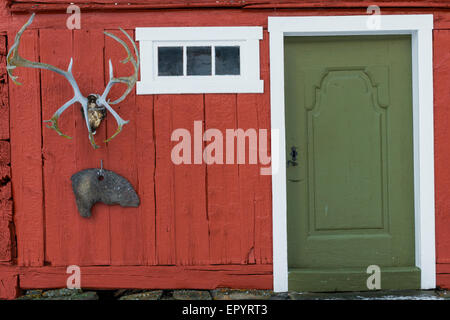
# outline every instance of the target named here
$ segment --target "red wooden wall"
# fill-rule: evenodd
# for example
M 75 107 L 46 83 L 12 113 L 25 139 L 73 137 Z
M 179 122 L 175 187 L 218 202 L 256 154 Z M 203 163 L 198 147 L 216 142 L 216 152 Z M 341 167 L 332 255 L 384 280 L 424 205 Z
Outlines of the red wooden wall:
M 70 57 L 74 58 L 74 75 L 83 93 L 102 92 L 108 78 L 107 60 L 111 58 L 117 74 L 128 75 L 132 69 L 117 62 L 124 57 L 123 48 L 103 34 L 104 29 L 117 33 L 119 25 L 132 34 L 135 27 L 168 26 L 264 26 L 264 39 L 260 42 L 261 77 L 265 82 L 264 94 L 130 95 L 115 108 L 123 118 L 130 121 L 121 134 L 98 150 L 92 150 L 78 105 L 63 113 L 59 127 L 74 138 L 67 141 L 42 125 L 42 120 L 49 119 L 55 110 L 73 95 L 67 81 L 52 72 L 17 68 L 23 86 L 7 85 L 4 60 L 6 35 L 10 41 L 29 16 L 30 1 L 21 1 L 0 4 L 0 187 L 0 298 L 14 297 L 20 279 L 20 288 L 63 287 L 66 281 L 65 266 L 72 264 L 82 265 L 82 286 L 96 288 L 212 288 L 219 287 L 272 288 L 272 217 L 270 176 L 260 176 L 258 165 L 173 165 L 170 159 L 172 131 L 177 128 L 193 129 L 194 120 L 202 120 L 205 128 L 243 128 L 270 129 L 269 56 L 267 17 L 277 15 L 331 15 L 364 14 L 369 1 L 311 1 L 296 3 L 289 1 L 256 1 L 216 2 L 213 9 L 210 1 L 187 2 L 179 0 L 168 2 L 144 0 L 133 2 L 116 0 L 118 7 L 105 0 L 82 5 L 81 30 L 70 31 L 64 27 L 68 16 L 65 12 L 67 0 L 41 1 L 33 8 L 39 12 L 30 28 L 22 37 L 21 56 L 67 68 Z M 450 92 L 450 1 L 381 1 L 382 13 L 433 13 L 435 17 L 434 45 L 437 261 L 439 286 L 450 287 L 450 150 L 449 110 Z M 76 209 L 69 176 L 80 170 L 99 166 L 101 159 L 106 169 L 114 170 L 129 179 L 140 196 L 140 208 L 109 207 L 101 204 L 96 205 L 91 219 L 81 219 Z M 111 116 L 95 135 L 98 142 L 115 131 L 115 122 Z M 118 96 L 123 88 L 115 88 L 113 95 Z M 14 214 L 12 214 L 11 187 L 14 200 Z

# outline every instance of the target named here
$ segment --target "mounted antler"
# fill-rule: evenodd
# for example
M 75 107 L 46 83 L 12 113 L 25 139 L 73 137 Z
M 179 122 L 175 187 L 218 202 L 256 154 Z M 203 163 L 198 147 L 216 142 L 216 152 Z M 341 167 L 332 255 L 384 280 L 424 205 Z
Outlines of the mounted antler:
M 121 63 L 131 62 L 135 71 L 131 76 L 115 78 L 113 74 L 113 70 L 111 60 L 109 62 L 110 79 L 102 95 L 95 94 L 91 94 L 86 97 L 82 95 L 72 73 L 72 57 L 66 72 L 49 64 L 30 61 L 19 56 L 18 51 L 21 36 L 26 29 L 33 21 L 35 15 L 34 12 L 25 25 L 20 29 L 15 38 L 15 41 L 7 55 L 7 71 L 9 75 L 14 83 L 20 85 L 16 80 L 18 76 L 13 76 L 12 70 L 18 67 L 25 67 L 43 69 L 53 71 L 63 76 L 68 80 L 72 87 L 74 92 L 74 96 L 56 111 L 50 120 L 43 121 L 52 123 L 46 127 L 53 129 L 61 136 L 71 139 L 72 138 L 62 133 L 58 126 L 58 120 L 61 114 L 70 106 L 77 102 L 81 104 L 84 118 L 88 129 L 89 139 L 94 148 L 98 148 L 95 142 L 93 135 L 106 114 L 105 108 L 113 115 L 117 123 L 118 127 L 115 133 L 104 142 L 108 142 L 121 132 L 123 125 L 129 122 L 120 117 L 110 105 L 116 104 L 124 100 L 134 86 L 137 80 L 139 68 L 139 54 L 136 45 L 127 32 L 120 28 L 120 31 L 123 32 L 133 45 L 136 57 L 133 56 L 129 48 L 125 42 L 116 36 L 107 32 L 103 32 L 108 36 L 119 42 L 125 49 L 128 55 Z M 113 85 L 118 83 L 123 83 L 127 84 L 127 89 L 121 97 L 111 103 L 107 97 Z

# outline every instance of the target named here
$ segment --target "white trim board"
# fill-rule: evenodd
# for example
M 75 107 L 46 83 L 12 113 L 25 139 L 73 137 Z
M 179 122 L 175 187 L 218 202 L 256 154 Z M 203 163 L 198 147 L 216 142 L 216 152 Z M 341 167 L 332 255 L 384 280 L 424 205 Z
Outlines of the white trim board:
M 270 35 L 270 81 L 272 141 L 279 140 L 278 154 L 279 164 L 278 170 L 273 170 L 272 183 L 273 215 L 273 262 L 274 292 L 288 291 L 287 228 L 285 135 L 284 76 L 284 36 L 322 36 L 357 35 L 410 34 L 412 39 L 413 127 L 414 161 L 415 241 L 415 250 L 416 266 L 421 269 L 421 289 L 435 288 L 436 284 L 434 177 L 433 90 L 432 55 L 432 41 L 433 15 L 379 15 L 378 29 L 369 29 L 368 22 L 369 16 L 285 17 L 268 17 L 268 28 Z M 277 128 L 280 135 L 273 135 Z

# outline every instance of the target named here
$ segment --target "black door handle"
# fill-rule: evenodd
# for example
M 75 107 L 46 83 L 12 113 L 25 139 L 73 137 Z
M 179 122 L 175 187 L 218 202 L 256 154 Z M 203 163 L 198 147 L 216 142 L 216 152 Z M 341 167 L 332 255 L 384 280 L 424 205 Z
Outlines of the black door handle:
M 291 151 L 290 153 L 291 159 L 287 161 L 287 167 L 291 166 L 289 165 L 296 166 L 298 165 L 297 161 L 298 151 L 297 153 L 297 148 L 294 146 L 291 147 Z

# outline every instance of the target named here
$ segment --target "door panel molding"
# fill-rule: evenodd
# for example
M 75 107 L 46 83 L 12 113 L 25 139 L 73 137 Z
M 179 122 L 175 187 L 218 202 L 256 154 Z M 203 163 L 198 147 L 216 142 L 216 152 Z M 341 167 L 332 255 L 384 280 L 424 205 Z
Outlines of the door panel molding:
M 270 35 L 270 77 L 272 144 L 279 143 L 271 149 L 278 154 L 272 156 L 274 160 L 272 170 L 273 240 L 273 266 L 274 292 L 288 291 L 287 232 L 286 166 L 284 68 L 284 36 L 317 36 L 411 34 L 412 48 L 413 119 L 414 171 L 415 240 L 415 255 L 416 265 L 421 271 L 421 289 L 436 288 L 434 188 L 434 156 L 432 46 L 433 15 L 379 15 L 379 28 L 371 30 L 368 26 L 369 16 L 285 17 L 269 17 L 268 28 Z M 387 94 L 381 89 L 378 96 L 380 106 L 384 105 Z M 374 75 L 377 70 L 370 70 Z M 377 78 L 378 74 L 369 79 Z

